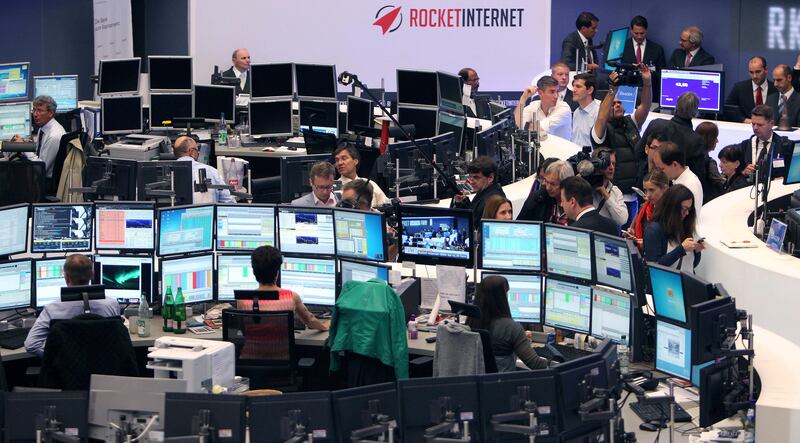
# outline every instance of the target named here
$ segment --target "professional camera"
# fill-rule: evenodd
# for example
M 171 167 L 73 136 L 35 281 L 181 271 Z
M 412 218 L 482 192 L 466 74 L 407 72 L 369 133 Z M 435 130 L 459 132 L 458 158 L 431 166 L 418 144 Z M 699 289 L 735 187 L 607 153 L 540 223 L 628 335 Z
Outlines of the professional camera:
M 580 176 L 589 182 L 593 189 L 603 185 L 604 172 L 611 164 L 610 154 L 606 152 L 601 153 L 596 159 L 591 156 L 591 147 L 586 146 L 579 152 L 566 160 L 571 164 L 576 175 Z
M 617 78 L 614 82 L 614 86 L 642 86 L 643 82 L 640 69 L 638 65 L 618 62 L 609 64 L 616 67 L 615 71 L 617 74 Z

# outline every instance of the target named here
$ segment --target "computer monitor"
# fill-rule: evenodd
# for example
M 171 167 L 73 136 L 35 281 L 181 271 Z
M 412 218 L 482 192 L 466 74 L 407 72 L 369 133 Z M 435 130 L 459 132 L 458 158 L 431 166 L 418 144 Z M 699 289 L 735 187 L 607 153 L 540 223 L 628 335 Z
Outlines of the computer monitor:
M 23 308 L 31 306 L 32 294 L 32 263 L 31 259 L 17 260 L 0 262 L 0 290 L 0 310 Z
M 800 141 L 794 142 L 792 152 L 788 156 L 788 162 L 786 174 L 784 178 L 784 184 L 787 185 L 800 183 Z
M 32 118 L 30 101 L 21 103 L 0 104 L 0 139 L 5 140 L 11 139 L 16 135 L 27 137 L 31 135 L 31 124 Z
M 397 69 L 397 92 L 398 104 L 403 105 L 415 105 L 438 106 L 438 77 L 436 72 Z M 418 134 L 417 137 L 425 137 Z
M 323 255 L 334 255 L 336 251 L 334 237 L 334 220 L 332 208 L 311 208 L 284 206 L 277 207 L 280 250 L 285 253 L 293 253 Z
M 481 232 L 480 259 L 479 268 L 484 269 L 519 271 L 530 271 L 537 272 L 541 271 L 541 245 L 542 227 L 540 222 L 509 221 L 484 219 L 481 223 Z
M 256 396 L 250 398 L 248 403 L 249 415 L 259 419 L 250 421 L 250 441 L 257 442 L 282 442 L 291 439 L 294 435 L 286 432 L 287 427 L 295 421 L 299 421 L 307 426 L 305 431 L 316 436 L 314 440 L 337 442 L 334 414 L 331 402 L 331 392 L 327 391 L 318 392 L 306 392 L 288 393 L 280 395 Z M 300 411 L 298 414 L 292 411 Z
M 58 257 L 60 258 L 34 260 L 34 285 L 34 302 L 33 304 L 35 308 L 40 309 L 47 304 L 53 301 L 60 301 L 60 288 L 66 286 L 66 282 L 64 278 L 64 267 L 65 257 Z
M 713 299 L 717 296 L 717 292 L 713 284 L 692 273 L 681 270 L 683 290 L 686 302 L 687 309 L 696 304 L 704 302 Z
M 294 65 L 291 63 L 272 63 L 270 64 L 251 64 L 250 69 L 251 95 L 251 100 L 267 98 L 278 98 L 291 99 L 294 91 Z
M 300 64 L 294 64 L 297 90 L 297 96 L 302 99 L 315 98 L 337 98 L 336 75 L 336 69 L 334 65 Z
M 306 305 L 333 307 L 336 297 L 336 266 L 334 258 L 326 259 L 303 257 L 284 256 L 280 276 L 280 288 L 291 290 L 297 293 Z
M 656 318 L 656 346 L 655 369 L 675 377 L 689 381 L 691 377 L 692 361 L 692 331 L 684 327 L 673 324 L 661 319 Z
M 446 112 L 440 111 L 438 117 L 438 125 L 437 134 L 446 134 L 450 132 L 454 133 L 454 150 L 457 155 L 463 146 L 464 132 L 466 125 L 466 118 L 462 115 L 456 115 Z
M 135 201 L 137 197 L 136 189 L 137 181 L 137 162 L 134 160 L 95 156 L 87 156 L 84 171 L 84 187 L 95 187 L 96 191 L 92 195 L 94 199 L 115 197 L 120 201 Z
M 650 279 L 650 285 L 653 298 L 654 308 L 656 316 L 682 323 L 687 323 L 686 307 L 682 279 L 680 271 L 653 263 L 648 263 Z
M 590 231 L 551 224 L 545 224 L 544 229 L 546 260 L 548 274 L 552 274 L 585 280 L 592 280 L 592 247 Z
M 480 422 L 480 406 L 477 377 L 473 376 L 457 376 L 455 377 L 427 378 L 417 378 L 401 379 L 397 381 L 399 403 L 401 407 L 400 416 L 401 433 L 404 441 L 415 442 L 425 441 L 424 434 L 425 429 L 444 422 L 444 412 L 448 409 L 458 413 L 459 422 L 466 420 L 470 421 L 469 429 L 472 437 L 471 441 L 478 441 L 482 431 L 482 426 Z M 450 402 L 444 401 L 446 396 Z
M 310 184 L 309 172 L 313 164 L 319 161 L 327 161 L 332 163 L 331 155 L 327 154 L 314 154 L 316 155 L 280 157 L 280 175 L 282 179 L 281 186 L 281 202 L 288 203 L 295 199 L 312 191 Z
M 476 133 L 476 145 L 478 156 L 487 156 L 498 162 L 502 159 L 503 155 L 499 146 L 501 140 L 505 138 L 506 133 L 513 128 L 513 122 L 509 119 L 504 119 L 495 123 L 491 126 Z
M 437 135 L 438 111 L 435 109 L 424 108 L 409 106 L 399 105 L 397 111 L 397 118 L 401 125 L 414 125 L 415 129 L 412 134 L 416 139 L 427 138 L 433 137 Z
M 341 441 L 349 441 L 353 431 L 367 428 L 376 424 L 372 420 L 375 414 L 381 414 L 386 416 L 391 420 L 399 421 L 399 411 L 396 384 L 392 382 L 340 390 L 332 392 L 333 409 L 336 420 L 336 425 Z M 394 438 L 397 439 L 397 433 Z
M 177 296 L 177 291 L 180 287 L 187 304 L 206 302 L 213 300 L 213 274 L 214 270 L 212 253 L 205 254 L 162 258 L 159 265 L 161 280 L 161 300 L 165 300 L 166 289 L 171 288 L 173 297 Z
M 373 125 L 373 105 L 371 100 L 356 97 L 351 95 L 347 97 L 347 110 L 346 129 L 348 133 L 354 133 L 363 127 L 371 128 Z
M 462 103 L 463 90 L 462 89 L 462 79 L 457 75 L 439 71 L 436 73 L 437 77 L 438 89 L 439 107 L 448 111 L 460 114 L 464 114 L 464 106 Z
M 702 427 L 709 427 L 735 414 L 729 412 L 725 404 L 735 400 L 729 396 L 731 389 L 731 382 L 738 379 L 736 365 L 737 359 L 727 358 L 716 362 L 700 370 L 699 401 L 699 411 L 698 424 Z
M 633 273 L 629 249 L 631 245 L 627 240 L 617 237 L 595 232 L 593 238 L 595 279 L 598 284 L 609 286 L 628 292 L 633 292 Z
M 336 208 L 334 212 L 334 221 L 336 240 L 336 250 L 338 256 L 385 262 L 387 258 L 386 224 L 384 214 L 380 212 L 365 211 Z
M 246 425 L 246 405 L 247 397 L 240 395 L 221 395 L 201 393 L 188 393 L 166 392 L 165 399 L 164 436 L 165 438 L 198 436 L 200 432 L 201 411 L 208 411 L 208 423 L 213 429 L 212 441 L 220 443 L 245 441 Z
M 234 123 L 235 115 L 235 106 L 236 100 L 235 87 L 231 86 L 215 85 L 194 85 L 194 118 L 203 118 L 206 122 L 219 123 L 222 116 L 224 113 L 225 123 Z
M 106 297 L 116 299 L 122 303 L 137 304 L 142 295 L 151 303 L 153 302 L 153 256 L 117 255 L 96 255 L 94 265 L 94 284 L 104 285 Z
M 191 118 L 193 115 L 193 93 L 150 93 L 150 128 L 154 130 L 164 130 L 174 128 L 174 123 L 176 118 Z
M 538 414 L 537 421 L 541 431 L 547 429 L 547 434 L 540 432 L 541 438 L 554 437 L 559 434 L 558 421 L 558 395 L 556 374 L 551 368 L 533 371 L 521 371 L 508 373 L 488 374 L 477 377 L 480 401 L 480 414 L 483 431 L 483 437 L 481 441 L 491 442 L 520 441 L 520 435 L 494 430 L 491 422 L 496 415 L 521 411 L 522 402 L 531 401 L 536 404 Z M 527 425 L 527 419 L 508 423 Z
M 92 244 L 92 232 L 93 208 L 91 204 L 60 204 L 33 204 L 32 221 L 32 235 L 31 252 L 37 253 L 52 252 L 73 252 L 90 251 Z
M 702 71 L 689 69 L 660 69 L 661 77 L 660 83 L 661 91 L 659 106 L 663 108 L 674 108 L 677 104 L 678 99 L 681 94 L 687 92 L 694 92 L 699 98 L 699 111 L 719 112 L 723 109 L 724 93 L 724 72 Z
M 360 281 L 367 281 L 371 279 L 378 279 L 388 282 L 388 274 L 391 266 L 356 260 L 346 259 L 342 258 L 340 262 L 341 285 L 351 280 Z
M 234 291 L 241 290 L 253 290 L 258 288 L 258 283 L 253 273 L 250 254 L 223 253 L 217 256 L 217 289 L 216 300 L 221 301 L 231 301 L 235 300 Z
M 151 92 L 191 92 L 193 84 L 193 60 L 191 56 L 148 56 L 149 76 L 149 86 Z
M 226 204 L 219 204 L 216 208 L 216 250 L 223 251 L 251 251 L 260 246 L 275 246 L 275 207 L 271 205 L 250 204 L 244 205 Z
M 0 101 L 15 101 L 28 99 L 28 83 L 30 72 L 30 62 L 17 63 L 0 64 Z
M 5 225 L 4 229 L 0 230 L 0 257 L 13 255 L 18 253 L 22 253 L 27 251 L 29 209 L 29 205 L 25 203 L 0 208 L 0 218 Z
M 544 322 L 546 325 L 582 333 L 590 333 L 591 305 L 591 286 L 556 279 L 548 276 L 545 280 Z
M 509 290 L 507 296 L 512 318 L 517 322 L 530 323 L 541 323 L 542 299 L 542 276 L 534 274 L 519 274 L 487 272 L 482 272 L 481 277 L 483 279 L 492 275 L 498 275 L 504 277 L 507 281 L 509 285 Z
M 97 250 L 123 250 L 131 252 L 135 251 L 152 252 L 155 245 L 155 230 L 154 226 L 155 210 L 153 203 L 139 202 L 105 202 L 97 201 L 95 205 L 95 241 Z
M 213 247 L 214 206 L 210 205 L 184 206 L 160 209 L 158 213 L 159 238 L 158 245 L 158 256 L 210 251 Z
M 49 391 L 47 392 L 12 392 L 4 393 L 4 411 L 5 434 L 4 441 L 9 443 L 16 442 L 29 442 L 37 440 L 37 427 L 42 426 L 39 422 L 40 418 L 47 417 L 49 407 L 55 407 L 54 417 L 64 428 L 66 434 L 86 442 L 88 435 L 88 424 L 89 394 L 85 391 Z
M 154 195 L 151 191 L 162 192 L 169 191 L 172 184 L 174 184 L 175 205 L 190 205 L 193 201 L 193 182 L 192 163 L 185 161 L 139 161 L 136 165 L 137 200 L 142 201 L 152 200 L 160 204 L 170 204 L 170 197 L 163 195 Z
M 614 69 L 607 65 L 609 62 L 616 61 L 620 61 L 623 55 L 625 46 L 628 36 L 628 27 L 620 28 L 609 31 L 604 42 L 604 49 L 606 64 L 606 69 Z
M 592 387 L 601 389 L 608 388 L 609 384 L 604 359 L 600 353 L 594 353 L 559 364 L 554 367 L 558 379 L 559 399 L 559 405 L 557 409 L 560 419 L 561 432 L 576 430 L 582 427 L 584 423 L 579 413 L 581 404 L 587 400 L 583 395 L 588 391 L 580 387 L 585 382 Z
M 446 264 L 456 266 L 471 267 L 474 261 L 473 252 L 473 239 L 472 212 L 468 210 L 443 208 L 430 206 L 401 205 L 399 220 L 400 233 L 399 254 L 399 261 L 411 261 L 420 264 Z
M 724 297 L 700 303 L 690 307 L 690 322 L 692 333 L 692 348 L 694 352 L 692 363 L 696 365 L 715 359 L 723 357 L 723 341 L 726 335 L 735 333 L 737 326 L 737 313 L 734 299 L 728 297 Z
M 306 100 L 299 100 L 299 111 L 300 131 L 304 132 L 312 129 L 316 132 L 331 134 L 338 136 L 338 113 L 339 105 L 338 101 Z
M 70 111 L 78 107 L 78 75 L 59 75 L 55 76 L 34 76 L 34 97 L 45 95 L 51 97 L 55 100 L 57 107 L 57 112 L 63 112 Z
M 633 341 L 631 331 L 631 318 L 635 300 L 631 295 L 624 292 L 599 286 L 592 286 L 591 321 L 591 335 L 600 338 L 608 338 L 619 344 L 624 335 L 629 346 Z
M 101 101 L 102 113 L 102 134 L 118 134 L 139 133 L 143 131 L 142 116 L 142 96 L 121 96 L 119 97 L 103 97 Z
M 289 137 L 293 135 L 292 116 L 292 102 L 290 98 L 286 100 L 262 101 L 255 102 L 251 100 L 249 104 L 249 120 L 251 135 L 259 137 Z
M 141 58 L 135 57 L 136 58 L 100 60 L 99 69 L 99 73 L 98 94 L 102 96 L 113 94 L 138 94 L 141 69 Z

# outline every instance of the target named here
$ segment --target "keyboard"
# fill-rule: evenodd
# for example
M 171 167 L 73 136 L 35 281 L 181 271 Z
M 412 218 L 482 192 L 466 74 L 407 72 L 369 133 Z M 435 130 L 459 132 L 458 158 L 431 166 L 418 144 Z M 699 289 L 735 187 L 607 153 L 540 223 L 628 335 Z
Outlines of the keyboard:
M 4 331 L 0 331 L 0 347 L 7 349 L 17 349 L 22 347 L 30 329 L 26 328 L 15 328 Z
M 638 402 L 629 403 L 631 408 L 643 422 L 652 422 L 669 421 L 669 407 L 659 404 L 647 404 L 643 405 Z M 685 409 L 678 404 L 674 405 L 675 422 L 688 422 L 692 421 L 692 417 Z
M 557 352 L 555 353 L 548 347 L 535 347 L 534 350 L 539 356 L 551 359 L 559 356 L 563 356 L 564 361 L 570 361 L 593 353 L 593 351 L 577 349 L 570 345 L 562 345 L 557 344 L 553 345 L 549 345 Z

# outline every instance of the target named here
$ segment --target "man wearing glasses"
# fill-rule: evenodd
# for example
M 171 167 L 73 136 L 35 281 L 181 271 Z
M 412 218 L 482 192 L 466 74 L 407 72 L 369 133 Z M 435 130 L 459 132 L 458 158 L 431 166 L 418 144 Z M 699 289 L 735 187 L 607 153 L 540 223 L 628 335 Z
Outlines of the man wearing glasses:
M 468 177 L 467 182 L 472 188 L 475 195 L 471 201 L 463 194 L 458 194 L 453 197 L 451 206 L 456 208 L 471 209 L 473 213 L 473 218 L 474 226 L 477 228 L 483 213 L 486 200 L 493 195 L 500 195 L 506 197 L 500 185 L 496 180 L 497 166 L 494 160 L 486 156 L 479 156 L 467 165 L 467 169 Z
M 290 202 L 292 206 L 315 207 L 335 207 L 337 203 L 336 195 L 332 192 L 334 185 L 335 169 L 333 165 L 326 161 L 319 161 L 313 164 L 309 172 L 309 183 L 312 189 L 312 192 Z

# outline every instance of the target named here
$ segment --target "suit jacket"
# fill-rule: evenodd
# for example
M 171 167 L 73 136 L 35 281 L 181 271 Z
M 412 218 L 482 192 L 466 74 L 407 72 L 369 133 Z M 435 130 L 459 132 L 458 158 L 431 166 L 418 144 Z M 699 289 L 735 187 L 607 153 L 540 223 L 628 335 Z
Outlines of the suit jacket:
M 796 91 L 800 90 L 800 69 L 793 69 L 792 72 L 792 83 L 793 87 Z
M 686 157 L 686 164 L 698 178 L 703 185 L 704 190 L 708 187 L 707 168 L 706 160 L 707 154 L 702 138 L 694 132 L 691 121 L 675 116 L 670 120 L 656 119 L 649 123 L 636 148 L 636 154 L 638 158 L 645 159 L 644 148 L 646 141 L 651 134 L 661 133 L 667 136 L 669 140 L 677 144 L 679 148 L 683 151 Z
M 456 203 L 454 199 L 450 202 L 452 207 L 472 210 L 473 214 L 473 227 L 477 229 L 483 214 L 486 200 L 493 195 L 499 195 L 505 198 L 505 194 L 502 188 L 498 182 L 494 182 L 489 186 L 478 193 L 473 198 L 471 202 L 467 197 L 460 203 Z
M 773 159 L 781 158 L 785 159 L 791 156 L 794 142 L 790 141 L 787 137 L 782 136 L 774 132 L 770 146 Z M 739 147 L 744 156 L 744 162 L 746 165 L 754 163 L 754 159 L 752 157 L 752 139 L 754 136 L 751 137 L 742 141 L 739 145 Z M 772 176 L 773 178 L 785 176 L 785 167 L 783 168 L 777 168 L 772 170 Z
M 651 40 L 647 39 L 644 53 L 642 58 L 643 62 L 652 64 L 657 68 L 663 68 L 666 64 L 665 56 L 663 47 Z M 631 64 L 636 63 L 636 53 L 632 38 L 627 38 L 622 58 L 622 62 Z
M 586 50 L 578 31 L 576 30 L 565 37 L 562 43 L 562 51 L 560 61 L 565 63 L 569 66 L 570 70 L 576 70 L 576 50 L 579 51 L 578 56 L 580 60 L 586 58 Z M 596 52 L 594 49 L 590 49 L 595 64 L 599 64 Z M 588 39 L 588 45 L 592 47 L 592 40 Z
M 291 201 L 290 206 L 308 207 L 314 207 L 315 203 L 313 191 L 311 192 Z M 336 193 L 332 193 L 334 199 L 338 204 L 338 199 Z
M 243 88 L 238 84 L 235 86 L 236 90 L 236 96 L 243 93 L 250 94 L 251 88 L 251 74 L 252 73 L 248 72 L 245 83 L 245 87 Z M 236 76 L 233 69 L 233 66 L 227 70 L 221 73 L 222 77 L 235 78 Z
M 738 106 L 739 111 L 744 118 L 750 118 L 755 104 L 754 95 L 752 85 L 752 80 L 748 79 L 736 83 L 725 101 L 725 105 L 729 105 Z M 767 90 L 767 94 L 763 98 L 765 104 L 766 104 L 768 95 L 778 92 L 771 81 L 767 81 L 768 85 Z
M 794 91 L 788 100 L 787 109 L 790 124 L 795 127 L 800 126 L 800 91 L 794 89 Z M 781 116 L 778 112 L 779 93 L 776 91 L 775 93 L 768 96 L 765 103 L 775 111 L 775 123 L 777 124 L 780 122 Z
M 570 226 L 599 232 L 615 236 L 619 236 L 620 232 L 619 227 L 614 221 L 602 215 L 595 209 L 594 209 L 582 215 L 577 221 L 573 222 Z
M 522 207 L 517 217 L 517 220 L 534 221 L 549 222 L 555 205 L 556 201 L 547 194 L 546 190 L 542 187 L 529 194 Z
M 689 67 L 709 65 L 715 64 L 715 58 L 701 47 L 691 61 Z M 684 68 L 685 66 L 686 51 L 680 48 L 674 50 L 666 66 L 678 68 Z

